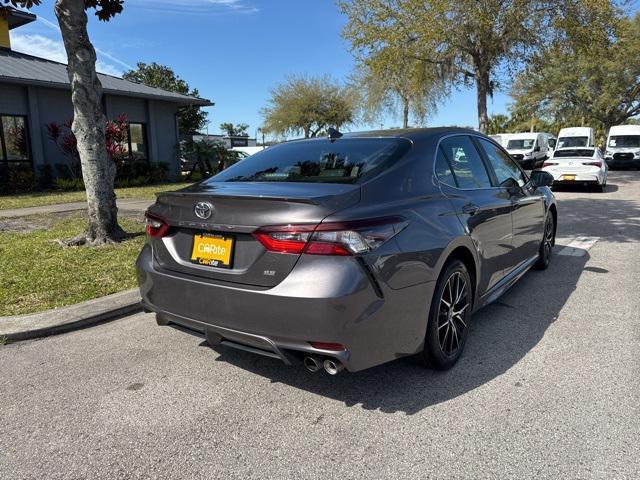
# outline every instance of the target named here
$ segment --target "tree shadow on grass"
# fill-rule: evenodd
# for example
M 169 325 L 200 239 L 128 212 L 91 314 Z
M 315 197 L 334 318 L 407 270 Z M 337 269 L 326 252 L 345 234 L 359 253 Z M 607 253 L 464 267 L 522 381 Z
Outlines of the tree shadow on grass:
M 279 361 L 223 347 L 215 347 L 220 354 L 218 360 L 227 362 L 269 379 L 274 383 L 281 383 L 340 401 L 346 406 L 360 406 L 365 409 L 388 413 L 401 412 L 411 415 L 431 406 L 462 395 L 500 376 L 516 364 L 542 340 L 548 327 L 554 322 L 573 291 L 589 257 L 586 251 L 583 257 L 555 256 L 549 269 L 543 272 L 530 271 L 506 294 L 498 301 L 475 314 L 464 354 L 454 368 L 444 373 L 426 370 L 410 359 L 403 359 L 360 372 L 330 376 L 322 372 L 311 374 L 301 366 L 287 367 Z M 564 247 L 558 244 L 556 251 Z

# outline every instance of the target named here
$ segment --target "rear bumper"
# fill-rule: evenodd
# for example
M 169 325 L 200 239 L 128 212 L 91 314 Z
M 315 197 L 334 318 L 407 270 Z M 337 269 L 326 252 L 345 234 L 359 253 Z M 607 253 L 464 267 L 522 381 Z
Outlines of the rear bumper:
M 382 289 L 382 296 L 376 291 L 361 265 L 354 258 L 336 257 L 301 257 L 293 271 L 276 287 L 264 289 L 212 282 L 157 268 L 154 263 L 151 245 L 145 245 L 137 261 L 138 277 L 143 304 L 147 310 L 157 312 L 158 324 L 182 327 L 207 338 L 210 343 L 226 345 L 281 359 L 286 363 L 291 363 L 308 353 L 336 358 L 350 371 L 358 371 L 421 350 L 426 330 L 428 306 L 433 286 L 432 282 L 400 290 Z M 318 350 L 310 345 L 310 341 L 338 343 L 345 346 L 345 351 Z
M 554 177 L 554 185 L 565 185 L 588 184 L 604 184 L 604 175 L 600 173 L 595 173 L 581 172 L 577 173 L 569 172 L 565 172 L 557 173 L 549 171 Z M 565 180 L 562 178 L 566 175 L 575 175 L 575 180 Z

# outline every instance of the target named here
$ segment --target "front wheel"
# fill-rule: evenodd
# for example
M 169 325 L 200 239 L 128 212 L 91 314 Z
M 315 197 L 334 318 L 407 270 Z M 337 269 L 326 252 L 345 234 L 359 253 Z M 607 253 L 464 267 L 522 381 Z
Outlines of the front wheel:
M 544 234 L 542 242 L 539 249 L 539 256 L 537 261 L 534 265 L 534 268 L 541 270 L 545 270 L 549 266 L 553 247 L 555 243 L 555 224 L 553 215 L 550 210 L 545 221 Z
M 455 259 L 446 264 L 437 282 L 430 309 L 424 349 L 422 355 L 422 359 L 425 365 L 433 369 L 444 370 L 451 368 L 461 356 L 468 334 L 472 311 L 472 303 L 473 299 L 471 278 L 463 262 Z

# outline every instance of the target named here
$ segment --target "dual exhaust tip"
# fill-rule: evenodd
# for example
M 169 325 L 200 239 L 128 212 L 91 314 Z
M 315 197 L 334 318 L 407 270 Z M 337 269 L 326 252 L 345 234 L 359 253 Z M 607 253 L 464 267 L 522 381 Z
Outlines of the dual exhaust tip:
M 344 369 L 344 365 L 338 361 L 332 358 L 327 358 L 323 360 L 319 357 L 310 355 L 305 357 L 303 361 L 304 365 L 308 371 L 314 373 L 319 371 L 323 368 L 328 374 L 332 375 L 336 375 Z

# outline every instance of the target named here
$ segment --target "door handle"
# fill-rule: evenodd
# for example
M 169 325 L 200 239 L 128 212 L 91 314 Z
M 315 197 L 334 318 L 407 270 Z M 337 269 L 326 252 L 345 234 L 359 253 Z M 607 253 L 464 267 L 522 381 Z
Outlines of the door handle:
M 480 209 L 478 205 L 472 204 L 471 203 L 462 207 L 462 212 L 471 216 L 475 215 L 479 210 Z

